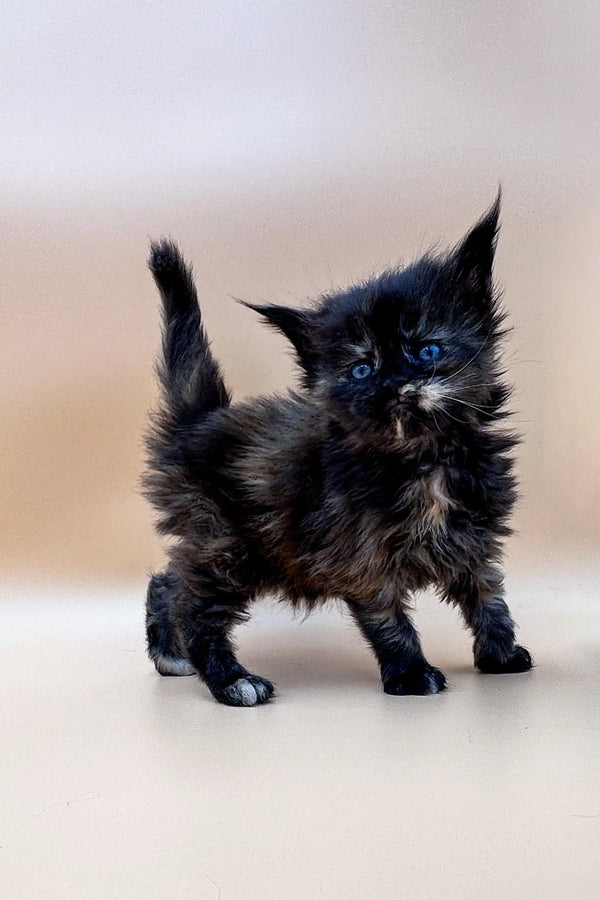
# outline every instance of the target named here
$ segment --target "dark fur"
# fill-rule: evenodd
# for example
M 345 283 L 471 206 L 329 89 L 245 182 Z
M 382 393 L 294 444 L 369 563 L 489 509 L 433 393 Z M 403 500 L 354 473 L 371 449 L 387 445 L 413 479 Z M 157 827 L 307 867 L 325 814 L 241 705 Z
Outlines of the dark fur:
M 403 270 L 390 271 L 346 291 L 322 297 L 311 309 L 252 306 L 291 340 L 303 372 L 300 392 L 232 405 L 203 330 L 192 275 L 173 242 L 153 243 L 149 263 L 164 304 L 163 356 L 159 368 L 164 400 L 148 435 L 149 463 L 144 490 L 159 513 L 159 532 L 173 537 L 167 571 L 151 577 L 147 601 L 148 649 L 159 671 L 169 675 L 197 671 L 218 701 L 233 705 L 255 705 L 272 697 L 272 684 L 247 672 L 236 660 L 229 633 L 244 618 L 251 600 L 264 591 L 276 591 L 295 604 L 314 605 L 330 597 L 343 598 L 379 661 L 384 691 L 393 694 L 430 694 L 445 688 L 444 674 L 427 663 L 406 608 L 412 592 L 434 584 L 444 599 L 459 606 L 474 636 L 475 663 L 483 672 L 519 672 L 531 668 L 529 652 L 515 644 L 513 621 L 502 597 L 501 544 L 516 494 L 511 454 L 517 439 L 501 427 L 509 391 L 501 379 L 498 355 L 504 317 L 491 281 L 499 208 L 498 200 L 455 250 L 445 256 L 428 255 Z M 434 339 L 443 345 L 445 355 L 433 364 L 418 361 L 418 346 Z M 357 382 L 351 369 L 364 360 L 375 368 L 371 377 Z

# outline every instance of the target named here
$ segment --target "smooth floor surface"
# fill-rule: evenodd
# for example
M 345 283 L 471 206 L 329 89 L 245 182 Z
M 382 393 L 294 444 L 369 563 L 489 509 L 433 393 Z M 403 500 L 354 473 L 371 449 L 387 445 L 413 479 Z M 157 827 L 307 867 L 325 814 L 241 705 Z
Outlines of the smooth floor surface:
M 436 697 L 391 698 L 381 692 L 374 662 L 348 618 L 334 607 L 303 621 L 281 607 L 260 604 L 251 623 L 238 631 L 240 656 L 249 667 L 277 682 L 278 699 L 264 708 L 234 709 L 217 706 L 196 678 L 160 678 L 145 657 L 142 630 L 143 585 L 119 589 L 4 588 L 2 610 L 2 792 L 0 840 L 0 895 L 4 898 L 200 898 L 210 900 L 369 898 L 597 898 L 600 894 L 600 585 L 597 572 L 541 570 L 510 579 L 509 595 L 522 640 L 535 653 L 536 670 L 519 676 L 483 676 L 472 669 L 469 640 L 453 611 L 426 595 L 419 599 L 415 616 L 429 659 L 447 672 L 450 690 Z

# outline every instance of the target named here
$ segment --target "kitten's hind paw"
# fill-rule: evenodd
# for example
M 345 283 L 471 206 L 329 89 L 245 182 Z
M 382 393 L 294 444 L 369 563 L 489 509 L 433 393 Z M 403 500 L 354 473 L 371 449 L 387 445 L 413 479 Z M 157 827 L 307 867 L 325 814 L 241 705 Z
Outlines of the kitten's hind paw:
M 151 656 L 157 671 L 164 676 L 187 676 L 196 674 L 196 670 L 188 660 L 181 657 L 167 655 L 157 652 L 153 652 Z
M 436 694 L 446 689 L 446 679 L 442 671 L 424 662 L 412 665 L 409 669 L 397 674 L 388 674 L 383 681 L 383 692 L 393 695 L 425 695 Z
M 522 646 L 516 645 L 512 653 L 507 657 L 502 658 L 491 654 L 484 654 L 475 659 L 475 666 L 483 673 L 488 674 L 499 674 L 520 673 L 528 671 L 532 668 L 533 662 L 530 653 Z
M 226 705 L 251 707 L 268 702 L 274 696 L 274 687 L 272 683 L 258 676 L 247 674 L 226 687 L 220 686 L 209 686 L 211 692 L 216 700 Z

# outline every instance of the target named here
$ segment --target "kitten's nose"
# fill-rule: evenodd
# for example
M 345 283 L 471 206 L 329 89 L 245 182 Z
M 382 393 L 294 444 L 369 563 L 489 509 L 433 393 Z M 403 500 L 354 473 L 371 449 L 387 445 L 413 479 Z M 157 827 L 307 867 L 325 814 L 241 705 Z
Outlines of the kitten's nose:
M 417 393 L 417 389 L 410 379 L 409 375 L 402 376 L 400 375 L 395 375 L 387 378 L 385 384 L 388 388 L 392 388 L 397 394 L 400 399 L 404 399 Z
M 398 387 L 398 393 L 401 398 L 405 398 L 411 396 L 417 395 L 417 387 L 411 383 L 407 383 Z

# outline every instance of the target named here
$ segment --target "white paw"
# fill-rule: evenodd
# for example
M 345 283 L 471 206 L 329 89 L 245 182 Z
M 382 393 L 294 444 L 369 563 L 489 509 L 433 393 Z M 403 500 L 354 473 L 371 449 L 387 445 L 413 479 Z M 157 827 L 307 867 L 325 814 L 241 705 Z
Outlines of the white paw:
M 216 699 L 225 704 L 235 706 L 243 706 L 250 707 L 264 703 L 273 695 L 273 684 L 256 676 L 249 677 L 241 677 L 225 688 L 219 690 L 215 695 Z
M 255 687 L 251 682 L 244 678 L 240 678 L 226 688 L 223 693 L 236 705 L 251 706 L 256 705 L 259 699 L 258 693 Z
M 161 654 L 156 654 L 153 659 L 156 669 L 161 675 L 178 676 L 187 676 L 195 674 L 196 671 L 189 660 L 179 657 L 166 656 Z

